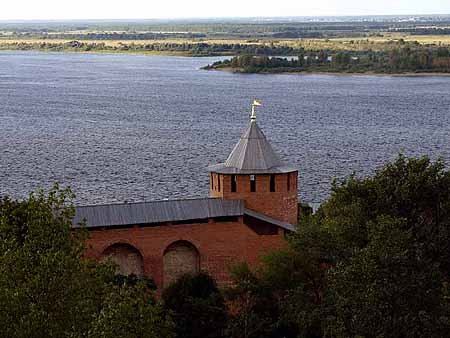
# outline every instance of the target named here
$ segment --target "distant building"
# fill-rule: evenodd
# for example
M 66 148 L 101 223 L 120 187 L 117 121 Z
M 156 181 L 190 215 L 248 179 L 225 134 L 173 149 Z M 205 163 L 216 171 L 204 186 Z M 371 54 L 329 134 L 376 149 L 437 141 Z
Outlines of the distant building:
M 117 263 L 121 274 L 144 275 L 153 279 L 159 288 L 163 288 L 185 273 L 203 270 L 209 272 L 221 286 L 230 282 L 229 268 L 232 264 L 245 261 L 251 266 L 256 266 L 261 256 L 271 250 L 285 246 L 285 234 L 293 230 L 298 218 L 298 170 L 282 162 L 257 124 L 254 109 L 259 104 L 255 100 L 249 125 L 225 162 L 208 167 L 210 184 L 209 198 L 158 201 L 152 202 L 81 206 L 77 207 L 73 225 L 76 229 L 84 219 L 90 234 L 86 255 L 101 260 L 109 257 Z

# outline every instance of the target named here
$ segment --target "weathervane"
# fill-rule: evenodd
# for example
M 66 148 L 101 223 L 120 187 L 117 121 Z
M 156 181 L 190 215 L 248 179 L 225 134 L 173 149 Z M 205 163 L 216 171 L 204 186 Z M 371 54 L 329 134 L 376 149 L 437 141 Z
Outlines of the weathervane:
M 256 99 L 255 98 L 252 104 L 251 119 L 252 121 L 256 121 L 256 111 L 255 107 L 257 106 L 261 106 L 261 102 Z

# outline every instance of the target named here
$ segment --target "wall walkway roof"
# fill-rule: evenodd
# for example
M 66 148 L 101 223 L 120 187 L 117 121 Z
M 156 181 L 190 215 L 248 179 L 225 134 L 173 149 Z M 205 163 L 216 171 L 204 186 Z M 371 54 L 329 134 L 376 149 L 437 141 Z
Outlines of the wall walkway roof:
M 98 205 L 82 206 L 77 206 L 75 216 L 73 220 L 73 228 L 80 228 L 84 220 L 86 228 L 90 229 L 110 227 L 121 227 L 137 225 L 148 225 L 160 223 L 182 221 L 205 219 L 218 217 L 237 216 L 248 215 L 291 231 L 294 229 L 292 225 L 279 221 L 257 212 L 251 210 L 245 209 L 243 200 L 227 200 L 216 198 L 201 198 L 197 199 L 168 200 L 148 202 L 130 203 Z

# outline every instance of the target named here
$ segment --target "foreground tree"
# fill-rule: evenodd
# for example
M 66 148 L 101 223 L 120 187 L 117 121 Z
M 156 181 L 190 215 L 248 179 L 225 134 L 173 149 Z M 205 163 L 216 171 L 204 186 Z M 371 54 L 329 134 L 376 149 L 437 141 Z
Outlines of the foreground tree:
M 401 155 L 393 162 L 387 165 L 370 178 L 360 179 L 352 176 L 340 185 L 335 185 L 330 199 L 321 209 L 314 220 L 319 227 L 330 232 L 340 245 L 336 267 L 329 270 L 328 301 L 334 306 L 328 329 L 339 337 L 446 337 L 450 328 L 449 303 L 447 285 L 449 273 L 450 251 L 450 174 L 442 161 L 431 162 L 428 158 L 407 158 Z
M 450 314 L 445 281 L 437 263 L 421 255 L 414 247 L 414 238 L 411 232 L 402 230 L 405 221 L 381 215 L 369 228 L 369 244 L 361 249 L 355 249 L 349 261 L 338 263 L 336 267 L 329 271 L 329 300 L 334 305 L 324 329 L 332 336 L 343 337 L 394 337 L 398 338 L 443 337 L 448 336 Z
M 372 177 L 360 179 L 353 175 L 340 184 L 334 184 L 331 197 L 315 215 L 303 217 L 296 231 L 289 238 L 289 249 L 267 256 L 261 269 L 255 272 L 239 274 L 233 291 L 253 307 L 251 311 L 241 311 L 240 322 L 255 328 L 262 322 L 263 329 L 289 327 L 288 334 L 297 331 L 300 338 L 326 337 L 403 338 L 427 337 L 446 338 L 450 329 L 450 302 L 448 285 L 450 273 L 450 173 L 441 161 L 432 162 L 427 158 L 408 158 L 400 156 L 392 163 L 388 164 Z M 254 336 L 271 337 L 272 331 L 260 331 Z M 264 311 L 256 310 L 262 303 Z
M 233 280 L 233 286 L 225 290 L 226 301 L 229 306 L 229 319 L 227 327 L 227 337 L 238 338 L 275 338 L 279 337 L 290 338 L 295 338 L 298 334 L 297 328 L 284 320 L 281 310 L 283 300 L 280 293 L 281 288 L 277 288 L 258 272 L 252 271 L 247 264 L 243 263 L 233 267 L 231 272 Z M 288 263 L 284 259 L 280 259 L 284 263 Z
M 341 184 L 334 184 L 331 198 L 322 206 L 318 213 L 305 222 L 315 227 L 317 233 L 327 232 L 335 245 L 327 246 L 320 240 L 305 241 L 304 233 L 300 231 L 292 236 L 291 242 L 294 248 L 301 252 L 300 246 L 320 248 L 319 254 L 324 261 L 331 259 L 326 277 L 327 283 L 323 305 L 322 333 L 334 337 L 440 337 L 445 337 L 450 327 L 448 292 L 446 288 L 449 274 L 450 246 L 449 228 L 450 224 L 450 175 L 442 161 L 431 162 L 428 158 L 407 158 L 401 155 L 392 163 L 388 164 L 372 177 L 359 179 L 353 175 Z
M 162 307 L 156 304 L 153 294 L 149 292 L 145 283 L 138 283 L 131 287 L 124 285 L 113 286 L 103 299 L 101 311 L 97 316 L 90 329 L 89 335 L 93 337 L 111 338 L 120 337 L 147 337 L 151 338 L 170 337 L 174 337 L 174 332 L 172 323 L 165 318 Z
M 100 265 L 83 258 L 84 240 L 87 234 L 83 230 L 73 231 L 70 224 L 75 211 L 71 203 L 72 195 L 70 191 L 55 187 L 47 195 L 42 192 L 31 194 L 28 199 L 21 201 L 4 198 L 0 202 L 0 325 L 4 337 L 112 337 L 121 332 L 127 332 L 127 337 L 171 337 L 171 326 L 169 321 L 164 318 L 149 289 L 142 282 L 132 285 L 125 283 L 118 283 L 114 275 L 114 266 Z
M 218 338 L 223 337 L 227 318 L 226 309 L 223 298 L 217 287 L 216 282 L 207 274 L 202 272 L 194 275 L 188 274 L 184 275 L 171 285 L 166 288 L 163 293 L 163 301 L 165 309 L 170 313 L 174 320 L 176 329 L 176 336 L 180 338 Z

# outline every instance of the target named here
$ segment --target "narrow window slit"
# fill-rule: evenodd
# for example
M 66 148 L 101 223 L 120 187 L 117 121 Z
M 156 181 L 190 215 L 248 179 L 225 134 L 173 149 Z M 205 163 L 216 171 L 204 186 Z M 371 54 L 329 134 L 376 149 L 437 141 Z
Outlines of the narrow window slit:
M 250 175 L 250 191 L 252 192 L 256 192 L 256 176 L 254 175 Z
M 276 175 L 272 174 L 270 176 L 270 192 L 275 192 L 275 176 Z
M 231 178 L 231 192 L 236 192 L 237 190 L 237 188 L 236 175 L 232 175 Z

